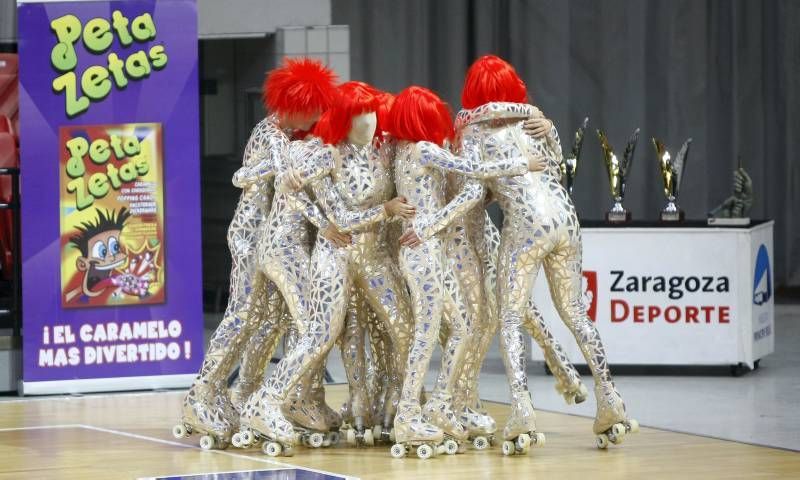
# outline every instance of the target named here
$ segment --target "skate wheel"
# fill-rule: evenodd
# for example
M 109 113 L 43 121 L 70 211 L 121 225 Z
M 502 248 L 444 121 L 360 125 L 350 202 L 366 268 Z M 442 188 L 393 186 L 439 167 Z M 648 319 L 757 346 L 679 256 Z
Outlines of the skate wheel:
M 404 445 L 400 444 L 394 444 L 390 449 L 390 455 L 394 458 L 404 458 L 406 454 L 407 453 Z
M 531 442 L 531 437 L 527 434 L 522 434 L 517 437 L 516 442 L 516 446 L 519 450 L 523 450 L 530 446 Z
M 478 450 L 484 450 L 488 448 L 489 446 L 489 442 L 487 438 L 482 436 L 479 436 L 473 439 L 473 446 Z
M 533 437 L 533 445 L 540 447 L 544 446 L 546 442 L 546 438 L 544 433 L 540 432 L 536 432 Z
M 447 439 L 444 443 L 445 453 L 449 455 L 454 455 L 458 452 L 459 446 L 457 442 L 455 440 L 451 439 Z
M 619 423 L 612 425 L 611 432 L 615 437 L 620 437 L 625 434 L 626 430 L 625 425 L 621 423 Z
M 369 446 L 373 446 L 375 443 L 375 438 L 372 431 L 368 429 L 364 431 L 363 436 L 363 441 L 365 445 Z
M 346 432 L 346 440 L 347 444 L 352 445 L 356 445 L 356 437 L 355 430 L 353 429 L 348 429 Z
M 316 432 L 309 435 L 307 441 L 309 447 L 314 448 L 320 448 L 323 444 L 325 440 L 324 435 L 321 433 Z
M 331 445 L 337 445 L 342 437 L 338 431 L 332 431 L 329 436 Z
M 430 445 L 424 444 L 417 447 L 416 451 L 418 458 L 423 459 L 428 459 L 434 456 L 434 450 Z
M 514 454 L 515 452 L 515 446 L 514 442 L 510 441 L 504 441 L 502 445 L 502 452 L 504 456 L 509 456 Z
M 174 438 L 178 439 L 185 438 L 189 436 L 189 433 L 186 427 L 182 424 L 178 424 L 173 427 L 172 432 Z
M 597 448 L 601 449 L 605 449 L 609 446 L 609 441 L 608 436 L 604 434 L 601 434 L 597 436 L 596 440 Z
M 265 455 L 272 457 L 276 457 L 281 454 L 282 450 L 283 450 L 280 444 L 276 442 L 265 442 L 262 446 L 262 450 Z
M 612 433 L 607 435 L 608 438 L 611 443 L 616 444 L 614 445 L 623 443 L 624 439 L 624 435 L 620 435 L 618 436 Z
M 206 450 L 212 450 L 215 446 L 215 438 L 209 435 L 203 435 L 200 439 L 200 445 L 201 449 Z
M 252 431 L 248 430 L 244 430 L 246 431 L 241 432 L 241 440 L 244 446 L 248 446 L 253 444 L 255 441 L 255 436 Z
M 239 448 L 243 448 L 244 445 L 242 441 L 242 434 L 238 432 L 232 436 L 231 442 L 234 447 Z
M 638 433 L 639 431 L 639 422 L 634 419 L 630 419 L 628 425 L 629 431 L 632 433 Z
M 372 434 L 374 441 L 378 441 L 382 440 L 382 437 L 383 429 L 381 425 L 375 425 L 372 429 Z

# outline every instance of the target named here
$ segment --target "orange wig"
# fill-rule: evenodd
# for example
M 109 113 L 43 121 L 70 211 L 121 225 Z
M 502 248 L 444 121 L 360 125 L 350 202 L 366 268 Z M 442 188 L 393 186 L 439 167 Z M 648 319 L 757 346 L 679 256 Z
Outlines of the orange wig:
M 306 58 L 299 59 L 286 59 L 283 65 L 269 72 L 263 84 L 262 100 L 267 110 L 281 115 L 292 114 L 316 115 L 326 110 L 333 104 L 336 88 L 337 75 L 318 61 Z
M 485 55 L 476 60 L 468 69 L 462 93 L 462 108 L 471 109 L 490 102 L 504 102 L 527 103 L 528 99 L 527 88 L 524 82 L 518 75 L 513 66 L 504 60 L 494 55 Z
M 356 81 L 350 81 L 339 86 L 337 90 L 336 101 L 331 108 L 324 112 L 314 128 L 314 134 L 322 139 L 325 144 L 335 145 L 346 139 L 351 128 L 353 117 L 370 112 L 377 112 L 380 107 L 380 100 L 376 94 L 377 90 L 365 83 Z
M 389 117 L 389 131 L 395 139 L 414 142 L 429 141 L 442 146 L 445 140 L 453 137 L 453 131 L 450 108 L 440 97 L 430 90 L 419 86 L 410 86 L 399 93 L 394 102 Z

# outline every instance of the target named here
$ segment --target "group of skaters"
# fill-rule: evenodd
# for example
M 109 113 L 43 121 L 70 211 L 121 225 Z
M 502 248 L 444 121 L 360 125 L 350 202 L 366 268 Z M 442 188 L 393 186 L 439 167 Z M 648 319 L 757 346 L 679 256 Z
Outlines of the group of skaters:
M 269 115 L 254 128 L 232 183 L 243 190 L 227 235 L 232 258 L 230 297 L 224 317 L 213 336 L 197 379 L 184 399 L 181 422 L 173 429 L 177 438 L 199 433 L 202 448 L 251 447 L 260 445 L 266 455 L 291 455 L 296 444 L 319 448 L 343 441 L 356 445 L 387 444 L 397 459 L 413 452 L 420 458 L 486 448 L 501 441 L 503 454 L 526 453 L 530 447 L 544 444 L 544 434 L 537 431 L 526 371 L 526 333 L 542 348 L 558 389 L 568 403 L 584 401 L 589 393 L 532 301 L 532 288 L 539 270 L 544 270 L 557 311 L 575 338 L 593 375 L 597 412 L 593 429 L 600 449 L 637 430 L 611 378 L 603 345 L 582 301 L 580 228 L 574 205 L 561 182 L 562 152 L 556 128 L 528 99 L 527 87 L 510 64 L 495 56 L 483 56 L 468 69 L 462 94 L 462 109 L 453 120 L 449 106 L 429 89 L 413 85 L 394 95 L 357 80 L 338 84 L 334 72 L 312 59 L 288 59 L 265 77 L 263 99 Z M 478 386 L 482 362 L 497 332 L 511 392 L 511 413 L 501 433 L 480 402 Z M 323 382 L 327 354 L 338 344 L 350 386 L 348 400 L 337 412 L 326 403 Z M 436 344 L 441 346 L 441 365 L 432 390 L 425 391 L 423 383 Z M 504 212 L 502 229 L 498 231 L 485 210 L 494 201 Z M 273 353 L 282 340 L 286 348 L 282 360 L 268 369 Z M 238 365 L 238 379 L 229 387 L 228 378 Z

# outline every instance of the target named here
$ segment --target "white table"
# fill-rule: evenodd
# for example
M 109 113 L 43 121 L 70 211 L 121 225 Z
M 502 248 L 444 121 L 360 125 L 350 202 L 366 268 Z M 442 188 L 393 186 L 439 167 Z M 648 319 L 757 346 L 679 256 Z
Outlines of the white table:
M 612 226 L 599 222 L 583 222 L 583 238 L 584 300 L 605 344 L 611 365 L 726 365 L 755 368 L 758 360 L 774 351 L 773 221 L 754 222 L 748 227 L 709 227 L 703 222 L 688 222 L 677 226 L 640 222 L 622 226 Z M 586 363 L 572 336 L 561 321 L 550 298 L 544 271 L 540 271 L 534 290 L 534 297 L 557 338 L 576 364 Z M 544 360 L 540 350 L 535 344 L 531 351 L 533 360 Z

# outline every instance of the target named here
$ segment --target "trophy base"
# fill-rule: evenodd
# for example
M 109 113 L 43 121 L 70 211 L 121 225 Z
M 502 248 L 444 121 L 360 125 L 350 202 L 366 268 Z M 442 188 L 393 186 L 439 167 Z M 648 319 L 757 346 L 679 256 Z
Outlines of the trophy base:
M 713 225 L 720 226 L 750 226 L 750 218 L 721 218 L 709 217 L 707 223 L 708 225 L 713 226 Z
M 662 211 L 660 214 L 660 220 L 663 222 L 680 222 L 684 221 L 685 217 L 683 210 L 679 210 L 674 212 L 668 212 Z
M 607 222 L 612 223 L 626 223 L 631 221 L 632 217 L 630 211 L 617 212 L 611 211 L 606 213 L 605 217 Z

